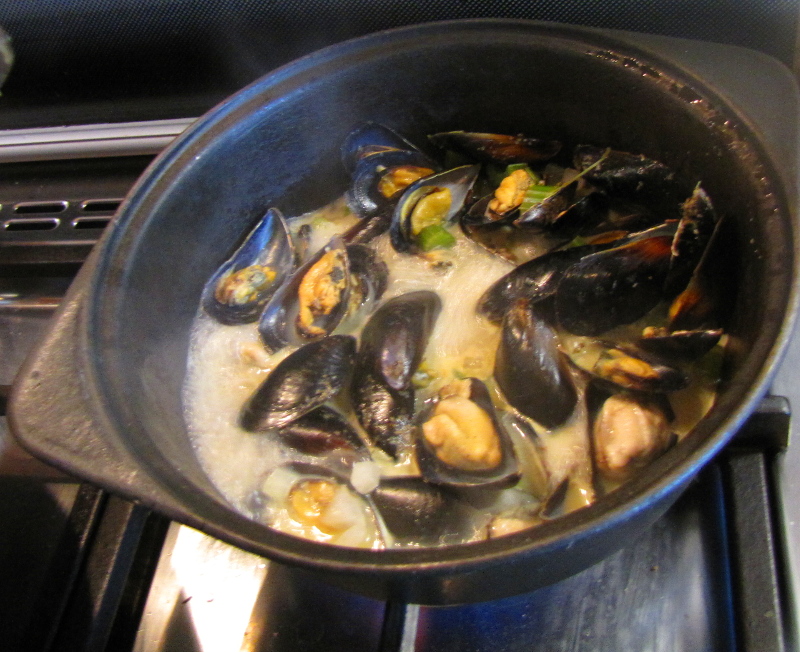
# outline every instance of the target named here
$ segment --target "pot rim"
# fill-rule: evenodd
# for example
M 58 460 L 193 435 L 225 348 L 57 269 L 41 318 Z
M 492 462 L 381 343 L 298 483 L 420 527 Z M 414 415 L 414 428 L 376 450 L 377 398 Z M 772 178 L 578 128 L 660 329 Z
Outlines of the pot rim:
M 754 153 L 767 172 L 767 185 L 775 195 L 775 207 L 791 221 L 793 257 L 799 259 L 800 243 L 785 185 L 748 118 L 692 73 L 668 61 L 599 30 L 522 20 L 470 19 L 423 24 L 383 31 L 334 45 L 291 62 L 249 85 L 202 116 L 155 160 L 127 196 L 111 229 L 107 229 L 98 263 L 89 282 L 81 346 L 88 359 L 87 376 L 110 425 L 118 429 L 125 422 L 124 398 L 110 381 L 101 356 L 92 353 L 103 335 L 103 307 L 113 302 L 113 279 L 124 273 L 129 234 L 146 221 L 149 210 L 158 202 L 157 186 L 237 124 L 239 118 L 259 108 L 265 109 L 302 88 L 307 82 L 331 69 L 354 64 L 394 48 L 405 48 L 435 38 L 450 40 L 491 30 L 523 34 L 535 39 L 564 43 L 592 57 L 601 52 L 619 57 L 618 62 L 636 61 L 656 71 L 664 81 L 674 85 L 673 93 L 688 88 L 708 103 L 709 110 L 734 124 L 732 128 Z M 633 513 L 645 510 L 688 482 L 729 440 L 761 400 L 790 339 L 799 303 L 797 272 L 793 269 L 781 326 L 751 385 L 742 391 L 737 409 L 704 425 L 707 435 L 693 448 L 678 455 L 668 453 L 650 467 L 655 480 L 640 475 L 592 505 L 535 528 L 492 540 L 436 548 L 376 550 L 346 548 L 313 542 L 278 532 L 235 513 L 230 515 L 239 532 L 184 511 L 170 516 L 240 547 L 288 563 L 338 571 L 365 571 L 391 575 L 410 572 L 440 574 L 499 564 L 518 556 L 544 553 L 568 540 L 578 541 L 619 524 Z M 152 478 L 174 496 L 177 485 L 156 477 Z

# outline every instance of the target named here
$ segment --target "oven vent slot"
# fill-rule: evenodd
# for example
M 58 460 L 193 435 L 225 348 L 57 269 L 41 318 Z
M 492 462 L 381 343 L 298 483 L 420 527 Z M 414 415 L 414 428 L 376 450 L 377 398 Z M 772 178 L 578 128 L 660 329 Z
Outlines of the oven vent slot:
M 64 212 L 69 206 L 68 202 L 64 201 L 51 201 L 47 202 L 29 202 L 19 203 L 15 205 L 13 210 L 15 214 L 26 215 L 59 213 Z
M 109 217 L 81 217 L 73 219 L 71 223 L 73 228 L 78 229 L 101 229 L 106 227 L 112 219 Z
M 55 229 L 59 226 L 60 220 L 56 218 L 29 218 L 27 219 L 10 219 L 5 221 L 4 226 L 5 230 L 10 231 L 47 231 Z
M 84 212 L 88 212 L 95 213 L 102 212 L 115 213 L 123 201 L 120 199 L 101 199 L 99 200 L 87 200 L 81 203 L 81 210 Z

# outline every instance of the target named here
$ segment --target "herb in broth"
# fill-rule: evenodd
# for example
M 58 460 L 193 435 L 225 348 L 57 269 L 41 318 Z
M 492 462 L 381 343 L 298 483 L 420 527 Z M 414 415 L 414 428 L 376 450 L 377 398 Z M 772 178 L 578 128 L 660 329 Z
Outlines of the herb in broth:
M 353 182 L 345 197 L 315 212 L 287 219 L 274 207 L 209 281 L 204 297 L 235 296 L 236 300 L 203 306 L 196 320 L 186 387 L 187 419 L 200 461 L 220 490 L 246 515 L 285 532 L 338 545 L 372 548 L 449 545 L 510 534 L 590 504 L 638 473 L 693 428 L 713 404 L 719 356 L 725 342 L 708 273 L 718 219 L 702 187 L 687 188 L 664 164 L 639 155 L 586 145 L 565 153 L 557 141 L 485 133 L 451 132 L 431 135 L 430 142 L 441 150 L 437 161 L 385 126 L 369 123 L 348 137 L 342 156 Z

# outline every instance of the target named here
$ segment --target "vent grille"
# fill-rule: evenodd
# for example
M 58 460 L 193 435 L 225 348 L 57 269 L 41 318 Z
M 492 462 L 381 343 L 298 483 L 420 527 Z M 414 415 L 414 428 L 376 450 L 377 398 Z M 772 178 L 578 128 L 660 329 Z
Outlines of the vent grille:
M 3 227 L 0 238 L 7 242 L 13 242 L 20 238 L 27 239 L 35 237 L 38 231 L 50 242 L 54 244 L 61 242 L 67 243 L 75 239 L 85 241 L 90 232 L 96 238 L 109 223 L 122 202 L 121 198 L 66 199 L 54 201 L 24 202 L 0 205 L 0 219 Z

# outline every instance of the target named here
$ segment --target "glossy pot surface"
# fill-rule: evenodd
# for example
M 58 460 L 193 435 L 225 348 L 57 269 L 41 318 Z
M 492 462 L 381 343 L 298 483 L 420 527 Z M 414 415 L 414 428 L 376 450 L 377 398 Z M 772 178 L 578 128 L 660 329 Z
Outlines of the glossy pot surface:
M 526 591 L 567 577 L 608 555 L 660 515 L 705 462 L 726 442 L 760 399 L 787 339 L 796 300 L 795 256 L 797 234 L 779 167 L 739 113 L 699 78 L 655 55 L 597 31 L 517 21 L 467 21 L 403 28 L 344 43 L 297 61 L 256 82 L 204 116 L 157 159 L 131 193 L 63 310 L 48 341 L 23 372 L 11 407 L 14 430 L 28 448 L 70 470 L 247 550 L 312 570 L 345 587 L 371 595 L 434 604 L 484 600 Z M 724 218 L 724 241 L 731 251 L 729 353 L 719 400 L 707 418 L 683 441 L 633 480 L 594 505 L 529 531 L 490 541 L 438 549 L 372 551 L 339 548 L 294 538 L 253 522 L 231 509 L 200 468 L 187 435 L 181 398 L 190 332 L 204 284 L 255 218 L 271 205 L 292 216 L 318 207 L 341 195 L 348 184 L 338 150 L 347 133 L 367 120 L 385 123 L 415 142 L 424 142 L 426 134 L 454 129 L 527 134 L 562 140 L 566 146 L 590 142 L 645 154 L 666 163 L 691 185 L 701 181 Z M 72 427 L 72 443 L 55 444 L 48 432 L 48 411 Z M 54 384 L 72 375 L 80 380 L 70 391 Z

